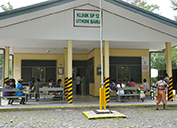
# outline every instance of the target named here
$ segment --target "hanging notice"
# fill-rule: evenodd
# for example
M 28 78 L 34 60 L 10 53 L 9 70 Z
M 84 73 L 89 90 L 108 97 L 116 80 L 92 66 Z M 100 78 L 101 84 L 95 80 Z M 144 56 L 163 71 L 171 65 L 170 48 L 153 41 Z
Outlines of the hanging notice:
M 100 27 L 100 11 L 98 10 L 87 10 L 75 9 L 74 12 L 74 26 L 77 27 Z
M 142 57 L 142 72 L 149 72 L 149 58 L 147 57 Z

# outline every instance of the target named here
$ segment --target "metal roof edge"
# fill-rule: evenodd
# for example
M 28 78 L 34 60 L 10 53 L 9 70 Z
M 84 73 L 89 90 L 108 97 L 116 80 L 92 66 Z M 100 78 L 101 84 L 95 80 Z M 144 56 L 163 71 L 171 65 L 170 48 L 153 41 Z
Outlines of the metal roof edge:
M 158 14 L 156 14 L 152 12 L 148 11 L 144 9 L 128 3 L 121 0 L 104 0 L 115 5 L 126 9 L 136 13 L 152 19 L 165 24 L 170 26 L 173 27 L 177 28 L 177 22 L 173 20 L 169 19 Z
M 9 11 L 1 12 L 0 15 L 0 20 L 1 20 L 17 16 L 33 12 L 45 9 L 52 7 L 53 7 L 63 4 L 68 3 L 72 1 L 76 1 L 74 0 L 51 0 L 47 1 L 44 2 L 40 3 L 39 3 L 32 5 L 19 8 L 10 10 Z

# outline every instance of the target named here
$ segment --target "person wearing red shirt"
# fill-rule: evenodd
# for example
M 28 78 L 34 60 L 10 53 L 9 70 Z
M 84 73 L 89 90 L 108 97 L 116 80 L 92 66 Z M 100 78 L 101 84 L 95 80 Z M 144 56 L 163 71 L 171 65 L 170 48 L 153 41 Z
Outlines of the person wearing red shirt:
M 129 82 L 129 87 L 135 87 L 136 84 L 132 78 L 131 77 L 131 82 Z M 133 94 L 133 92 L 136 90 L 131 90 L 130 93 Z M 133 98 L 134 98 L 134 97 L 133 96 Z

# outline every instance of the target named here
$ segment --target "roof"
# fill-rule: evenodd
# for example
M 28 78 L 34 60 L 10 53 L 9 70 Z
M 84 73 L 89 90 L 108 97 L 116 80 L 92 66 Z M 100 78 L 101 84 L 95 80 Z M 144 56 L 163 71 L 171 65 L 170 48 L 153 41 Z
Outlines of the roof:
M 177 22 L 173 20 L 167 18 L 160 15 L 146 10 L 136 6 L 128 3 L 121 0 L 104 0 L 106 1 L 113 4 L 117 6 L 119 6 L 126 9 L 138 14 L 139 14 L 152 19 L 157 21 L 168 25 L 173 27 L 177 28 Z
M 53 7 L 70 2 L 76 0 L 51 0 L 44 2 L 28 6 L 20 8 L 7 11 L 0 13 L 0 20 L 1 20 L 17 16 L 33 12 L 49 8 Z M 121 0 L 103 0 L 115 5 L 126 9 L 133 12 L 144 16 L 157 21 L 163 23 L 172 27 L 173 27 L 177 28 L 177 22 L 172 20 L 159 15 L 154 13 L 141 8 L 134 5 L 132 5 L 128 3 Z
M 0 20 L 1 20 L 17 16 L 33 12 L 49 8 L 64 4 L 72 1 L 76 1 L 74 0 L 50 0 L 48 1 L 47 1 L 36 4 L 28 6 L 15 9 L 10 10 L 3 12 L 0 13 Z

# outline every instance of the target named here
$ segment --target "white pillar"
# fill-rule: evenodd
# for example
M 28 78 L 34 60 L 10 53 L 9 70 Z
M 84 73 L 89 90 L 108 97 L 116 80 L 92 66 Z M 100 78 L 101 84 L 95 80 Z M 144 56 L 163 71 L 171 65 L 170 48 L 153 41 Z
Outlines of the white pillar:
M 68 40 L 68 75 L 67 73 L 68 77 L 72 77 L 72 40 Z

